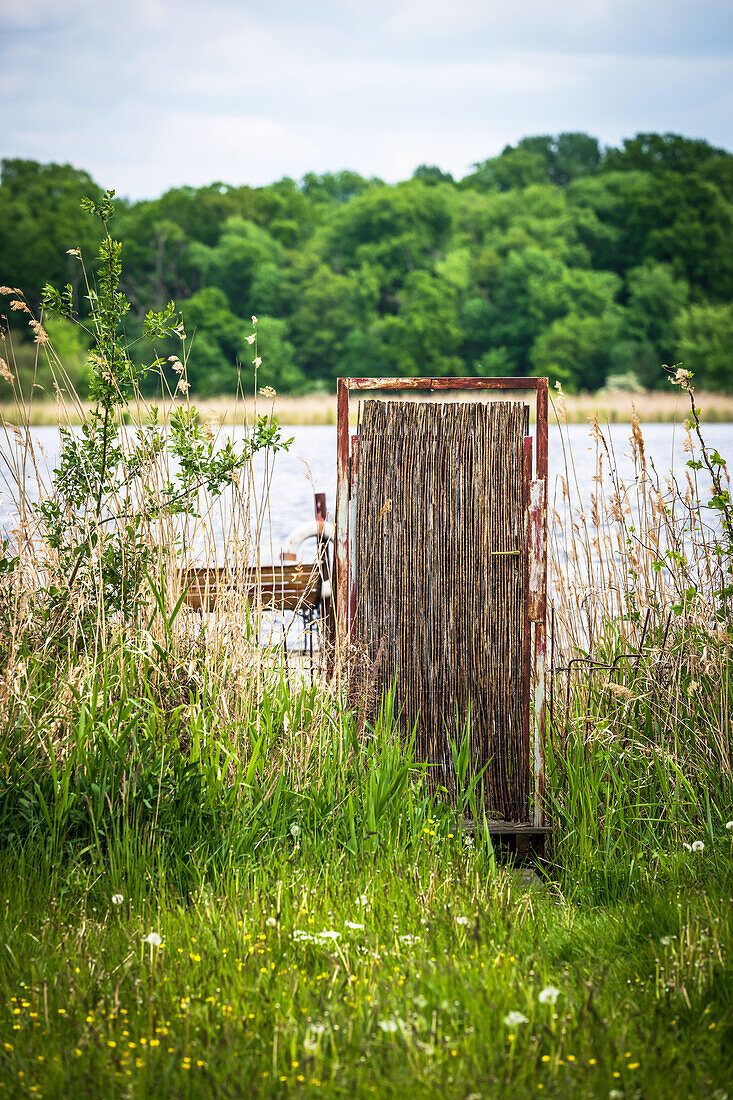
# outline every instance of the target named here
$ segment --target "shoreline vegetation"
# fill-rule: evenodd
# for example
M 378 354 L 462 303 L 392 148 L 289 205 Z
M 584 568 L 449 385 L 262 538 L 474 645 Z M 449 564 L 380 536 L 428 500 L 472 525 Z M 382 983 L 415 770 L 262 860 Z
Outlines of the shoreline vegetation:
M 109 235 L 110 197 L 87 206 L 103 226 L 93 310 L 92 406 L 80 431 L 62 431 L 59 464 L 38 497 L 25 471 L 38 468 L 43 443 L 32 431 L 8 428 L 19 443 L 7 474 L 19 521 L 0 558 L 0 1097 L 89 1098 L 351 1097 L 355 1100 L 522 1100 L 526 1097 L 662 1100 L 673 1081 L 678 1095 L 725 1100 L 733 1075 L 733 514 L 726 458 L 707 444 L 687 370 L 675 370 L 670 408 L 691 420 L 685 468 L 669 479 L 654 469 L 637 419 L 631 430 L 632 473 L 623 481 L 609 435 L 596 420 L 593 495 L 584 505 L 569 431 L 560 425 L 566 515 L 548 514 L 548 565 L 552 591 L 544 804 L 553 832 L 531 879 L 501 859 L 488 826 L 496 814 L 471 747 L 471 709 L 445 717 L 444 744 L 456 791 L 453 802 L 430 783 L 393 689 L 376 700 L 362 650 L 335 631 L 332 673 L 321 655 L 311 680 L 288 666 L 284 649 L 262 626 L 261 534 L 278 503 L 267 475 L 274 454 L 289 447 L 263 398 L 244 436 L 219 440 L 205 401 L 198 420 L 183 399 L 165 426 L 133 423 L 145 370 L 126 355 L 120 247 Z M 191 545 L 213 545 L 221 493 L 231 485 L 237 504 L 222 555 L 234 577 L 253 576 L 254 589 L 235 585 L 206 618 L 185 603 L 185 554 Z M 149 340 L 185 338 L 173 306 L 145 314 Z M 44 307 L 77 321 L 71 297 L 47 287 Z M 184 361 L 173 359 L 179 393 L 190 393 Z M 48 337 L 24 300 L 16 299 L 40 340 Z M 629 416 L 632 398 L 624 393 L 611 408 Z M 253 318 L 251 348 L 257 364 L 259 330 Z M 67 390 L 67 408 L 85 407 Z
M 689 406 L 677 390 L 668 392 L 596 394 L 563 394 L 567 412 L 567 422 L 571 424 L 589 423 L 597 416 L 599 423 L 631 423 L 635 413 L 639 423 L 683 423 L 689 415 Z M 287 427 L 336 425 L 336 393 L 299 396 L 282 395 L 275 398 L 274 411 L 280 424 Z M 88 403 L 75 405 L 44 399 L 25 407 L 10 402 L 0 403 L 0 420 L 10 425 L 51 426 L 61 423 L 75 425 L 82 424 L 82 410 L 86 414 L 92 406 Z M 215 420 L 225 426 L 253 420 L 254 400 L 237 401 L 227 397 L 198 397 L 192 394 L 187 404 L 196 408 L 199 421 Z M 707 423 L 733 423 L 733 395 L 696 392 L 696 399 Z M 161 422 L 168 422 L 173 407 L 181 407 L 182 401 L 171 402 L 169 398 L 159 402 L 151 398 L 137 408 L 129 407 L 126 418 L 132 423 L 149 421 L 148 409 L 158 405 Z M 259 412 L 270 410 L 271 402 L 268 398 L 258 398 Z M 458 393 L 453 396 L 435 395 L 436 400 L 466 400 L 465 396 Z M 415 399 L 413 395 L 399 393 L 398 398 Z M 551 410 L 551 424 L 557 421 Z

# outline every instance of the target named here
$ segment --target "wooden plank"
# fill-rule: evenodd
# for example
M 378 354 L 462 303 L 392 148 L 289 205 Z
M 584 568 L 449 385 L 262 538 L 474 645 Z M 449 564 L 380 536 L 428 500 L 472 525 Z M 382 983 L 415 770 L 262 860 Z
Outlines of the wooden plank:
M 513 390 L 513 391 L 540 390 L 544 381 L 546 390 L 547 379 L 520 377 L 503 377 L 485 376 L 468 378 L 453 377 L 419 378 L 350 378 L 338 379 L 345 383 L 349 389 L 357 390 L 438 391 Z
M 249 570 L 238 576 L 226 568 L 194 567 L 181 571 L 179 580 L 182 587 L 188 587 L 184 602 L 193 609 L 213 611 L 220 598 L 229 597 L 242 601 L 247 600 L 253 607 L 261 592 L 262 607 L 266 609 L 279 609 L 293 611 L 317 608 L 320 582 L 317 570 L 310 566 L 288 564 L 261 568 L 259 578 L 255 570 Z

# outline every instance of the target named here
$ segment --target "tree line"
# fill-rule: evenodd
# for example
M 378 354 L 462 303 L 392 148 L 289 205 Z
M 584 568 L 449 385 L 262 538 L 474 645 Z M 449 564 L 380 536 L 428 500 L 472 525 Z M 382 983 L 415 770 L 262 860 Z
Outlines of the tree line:
M 705 389 L 733 391 L 733 156 L 725 150 L 675 134 L 638 134 L 617 148 L 602 148 L 597 139 L 584 133 L 527 137 L 458 180 L 434 166 L 420 165 L 409 180 L 392 185 L 348 171 L 281 180 L 259 188 L 214 183 L 200 188 L 178 187 L 153 200 L 118 203 L 111 231 L 123 243 L 124 289 L 133 306 L 127 321 L 134 356 L 151 356 L 140 337 L 145 312 L 175 299 L 188 330 L 188 377 L 192 391 L 203 396 L 232 391 L 238 369 L 251 370 L 251 317 L 256 314 L 263 383 L 291 393 L 331 387 L 337 375 L 549 375 L 570 390 L 596 390 L 605 385 L 652 388 L 666 384 L 661 364 L 683 362 Z M 85 291 L 80 261 L 66 250 L 79 247 L 90 264 L 97 249 L 94 225 L 81 211 L 82 196 L 100 197 L 101 189 L 85 171 L 70 166 L 6 158 L 0 181 L 0 282 L 20 289 L 37 305 L 44 283 L 70 284 L 82 310 Z M 51 323 L 53 337 L 83 376 L 84 341 L 59 321 Z M 151 391 L 161 378 L 148 378 Z

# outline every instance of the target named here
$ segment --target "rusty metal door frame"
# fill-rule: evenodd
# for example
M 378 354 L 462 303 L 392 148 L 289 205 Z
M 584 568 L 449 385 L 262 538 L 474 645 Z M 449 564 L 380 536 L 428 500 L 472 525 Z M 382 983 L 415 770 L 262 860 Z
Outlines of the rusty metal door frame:
M 533 825 L 540 828 L 545 826 L 544 796 L 545 780 L 544 742 L 546 719 L 547 516 L 548 440 L 548 378 L 480 377 L 476 378 L 339 378 L 337 392 L 337 480 L 335 564 L 337 643 L 348 643 L 356 605 L 356 579 L 353 568 L 356 489 L 358 436 L 350 436 L 349 413 L 351 391 L 421 391 L 432 392 L 493 391 L 535 392 L 536 454 L 533 461 L 533 438 L 529 435 L 524 438 L 523 465 L 525 518 L 525 603 L 523 645 L 523 685 L 524 729 L 528 760 L 532 759 Z M 534 666 L 534 708 L 530 704 L 532 662 Z M 532 708 L 535 718 L 533 731 L 531 720 Z

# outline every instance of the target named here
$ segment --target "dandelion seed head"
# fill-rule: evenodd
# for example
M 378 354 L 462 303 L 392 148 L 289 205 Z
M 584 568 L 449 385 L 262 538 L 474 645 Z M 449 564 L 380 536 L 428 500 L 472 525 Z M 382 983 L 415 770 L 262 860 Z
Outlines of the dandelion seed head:
M 124 898 L 122 894 L 117 893 L 112 895 L 111 899 L 112 905 L 118 906 L 122 904 L 124 900 Z
M 692 843 L 691 848 L 692 852 L 702 852 L 704 849 L 704 842 L 700 840 L 697 840 Z
M 300 829 L 299 825 L 297 823 L 293 823 L 290 828 L 291 837 L 295 838 L 299 835 Z
M 273 928 L 277 926 L 277 921 L 275 917 L 269 916 L 265 922 L 267 927 Z
M 733 832 L 733 820 L 727 822 L 725 827 L 727 831 Z
M 151 931 L 145 938 L 144 942 L 154 947 L 160 947 L 163 941 L 160 935 L 156 931 Z
M 516 1027 L 529 1022 L 527 1017 L 522 1013 L 518 1011 L 513 1011 L 504 1016 L 504 1024 L 508 1027 Z
M 558 998 L 560 992 L 559 989 L 551 985 L 548 985 L 541 990 L 538 996 L 538 999 L 541 1004 L 549 1004 L 554 1005 Z

